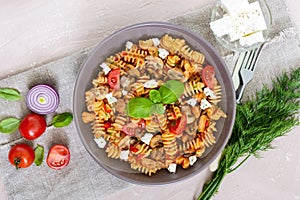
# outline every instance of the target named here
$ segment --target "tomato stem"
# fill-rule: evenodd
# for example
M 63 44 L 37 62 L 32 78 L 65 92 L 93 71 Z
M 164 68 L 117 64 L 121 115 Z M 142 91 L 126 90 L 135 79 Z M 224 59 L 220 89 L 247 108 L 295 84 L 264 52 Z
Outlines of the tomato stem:
M 19 165 L 21 162 L 21 158 L 20 157 L 16 157 L 14 160 L 14 164 L 15 164 L 17 170 L 20 168 Z

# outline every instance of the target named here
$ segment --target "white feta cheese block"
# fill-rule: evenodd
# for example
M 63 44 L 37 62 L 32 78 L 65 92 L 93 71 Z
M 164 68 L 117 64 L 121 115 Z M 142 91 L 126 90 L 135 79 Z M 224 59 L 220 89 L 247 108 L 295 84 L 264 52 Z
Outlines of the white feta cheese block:
M 197 161 L 197 157 L 194 155 L 192 156 L 190 156 L 189 159 L 190 166 L 191 166 Z
M 118 101 L 117 100 L 115 97 L 113 97 L 112 93 L 109 93 L 105 95 L 106 98 L 109 104 L 112 104 Z
M 154 46 L 158 46 L 160 44 L 160 40 L 157 38 L 152 38 L 152 41 Z
M 240 9 L 249 5 L 249 4 L 248 0 L 221 0 L 221 4 L 224 10 L 230 14 L 235 12 Z
M 106 63 L 102 63 L 100 66 L 103 70 L 105 75 L 107 75 L 111 70 L 111 69 Z
M 197 99 L 192 98 L 188 100 L 187 99 L 187 103 L 192 106 L 195 106 L 197 103 Z
M 233 20 L 234 26 L 230 33 L 231 39 L 231 40 L 235 40 L 237 36 L 239 40 L 240 38 L 254 33 L 259 31 L 266 30 L 267 26 L 260 6 L 259 2 L 253 2 L 248 6 L 241 9 L 235 13 L 231 14 Z
M 202 99 L 200 103 L 200 107 L 203 111 L 204 110 L 212 106 L 206 99 Z
M 100 137 L 101 138 L 94 138 L 94 140 L 99 148 L 104 148 L 107 143 L 104 138 Z
M 130 41 L 127 41 L 125 45 L 125 46 L 127 49 L 131 49 L 133 45 L 134 44 Z
M 241 45 L 242 46 L 250 46 L 256 43 L 264 42 L 265 40 L 264 36 L 263 35 L 262 31 L 257 31 L 259 32 L 256 32 L 247 36 L 241 37 L 239 41 L 239 42 Z
M 233 21 L 231 17 L 232 16 L 227 15 L 225 16 L 224 14 L 224 17 L 210 23 L 210 27 L 214 33 L 217 37 L 221 37 L 227 34 L 229 34 L 233 26 Z
M 210 89 L 207 87 L 206 88 L 205 87 L 203 91 L 206 96 L 209 96 L 213 99 L 217 98 L 216 97 L 215 93 Z
M 165 59 L 169 54 L 169 53 L 166 49 L 160 48 L 158 50 L 158 54 L 160 58 Z
M 149 145 L 150 142 L 153 136 L 153 134 L 149 133 L 145 133 L 143 137 L 141 137 L 141 141 L 148 145 Z
M 170 164 L 169 164 L 168 168 L 167 168 L 170 173 L 175 173 L 176 171 L 177 164 L 173 163 L 172 163 Z
M 125 150 L 121 151 L 120 155 L 120 159 L 123 160 L 127 161 L 128 160 L 129 150 Z
M 152 79 L 148 81 L 143 84 L 144 87 L 147 88 L 154 88 L 158 87 L 158 84 L 156 80 Z

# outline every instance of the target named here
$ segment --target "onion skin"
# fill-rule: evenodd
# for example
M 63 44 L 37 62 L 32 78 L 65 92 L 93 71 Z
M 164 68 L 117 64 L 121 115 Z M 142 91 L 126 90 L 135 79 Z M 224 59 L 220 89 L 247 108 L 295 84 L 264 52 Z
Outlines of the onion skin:
M 28 93 L 27 92 L 26 103 L 28 108 L 33 112 L 38 114 L 45 115 L 52 113 L 58 108 L 59 102 L 59 96 L 56 90 L 52 87 L 48 85 L 42 84 L 38 85 L 37 85 L 30 89 Z

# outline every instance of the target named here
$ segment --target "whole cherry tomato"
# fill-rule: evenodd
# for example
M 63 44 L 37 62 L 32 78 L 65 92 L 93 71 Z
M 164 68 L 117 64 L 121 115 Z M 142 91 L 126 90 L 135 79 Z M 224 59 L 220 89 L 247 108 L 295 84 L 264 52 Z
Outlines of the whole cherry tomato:
M 8 155 L 8 159 L 12 165 L 16 167 L 16 169 L 22 168 L 26 168 L 30 166 L 34 161 L 35 157 L 35 155 L 34 151 L 32 147 L 26 144 L 15 144 L 10 150 Z
M 52 146 L 48 154 L 46 161 L 49 167 L 53 169 L 58 170 L 63 168 L 67 166 L 70 160 L 70 153 L 69 149 L 66 146 L 59 144 Z
M 37 138 L 45 132 L 47 124 L 46 125 L 46 121 L 44 117 L 40 115 L 32 113 L 33 114 L 29 114 L 23 118 L 20 124 L 19 129 L 20 132 L 23 137 L 29 140 L 33 140 Z
M 202 73 L 202 77 L 203 81 L 208 88 L 210 89 L 214 89 L 214 83 L 215 71 L 213 66 L 209 65 L 207 65 L 207 66 L 203 68 Z
M 108 77 L 108 82 L 109 86 L 113 89 L 117 89 L 116 90 L 120 89 L 120 69 L 118 68 L 119 69 L 115 69 L 109 72 Z
M 170 126 L 169 130 L 174 134 L 178 135 L 182 133 L 185 129 L 187 124 L 187 118 L 185 114 L 182 114 L 181 118 L 177 119 L 175 124 L 176 125 Z

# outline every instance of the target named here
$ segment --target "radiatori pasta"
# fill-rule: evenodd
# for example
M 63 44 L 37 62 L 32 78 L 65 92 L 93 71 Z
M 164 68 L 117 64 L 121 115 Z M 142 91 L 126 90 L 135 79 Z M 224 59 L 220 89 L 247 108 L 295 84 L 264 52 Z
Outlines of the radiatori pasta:
M 92 82 L 93 86 L 90 90 L 86 91 L 86 105 L 87 111 L 82 112 L 82 119 L 84 123 L 91 123 L 92 130 L 96 141 L 100 148 L 104 148 L 108 157 L 128 162 L 132 169 L 137 170 L 150 176 L 159 170 L 166 169 L 175 164 L 185 169 L 191 167 L 195 161 L 200 158 L 207 148 L 215 143 L 216 121 L 222 117 L 226 119 L 226 115 L 217 105 L 221 100 L 221 88 L 214 75 L 214 67 L 206 63 L 204 55 L 200 52 L 191 49 L 186 43 L 184 39 L 176 38 L 166 34 L 161 38 L 152 38 L 145 40 L 140 40 L 137 44 L 127 41 L 124 50 L 108 57 L 100 66 L 99 73 Z M 149 97 L 150 90 L 159 89 L 167 80 L 176 80 L 184 83 L 184 91 L 181 97 L 174 103 L 164 105 L 164 113 L 154 114 L 145 118 L 135 118 L 127 116 L 126 106 L 131 99 L 137 97 Z M 168 171 L 174 172 L 174 169 Z

